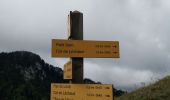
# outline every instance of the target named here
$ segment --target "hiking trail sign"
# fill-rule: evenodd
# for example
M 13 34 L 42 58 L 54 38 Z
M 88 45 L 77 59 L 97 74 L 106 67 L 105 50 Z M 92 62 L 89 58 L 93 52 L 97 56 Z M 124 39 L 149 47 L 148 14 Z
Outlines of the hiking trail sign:
M 64 79 L 72 79 L 72 63 L 73 62 L 69 61 L 65 64 L 64 65 Z
M 113 100 L 113 89 L 112 85 L 108 85 L 104 84 L 103 85 L 99 84 L 58 84 L 52 83 L 51 86 L 51 99 L 54 100 Z
M 70 83 L 75 83 L 73 84 L 60 84 L 52 83 L 51 86 L 51 100 L 112 100 L 114 99 L 113 94 L 113 87 L 112 85 L 94 84 L 82 84 L 84 83 L 83 76 L 83 58 L 118 58 L 120 57 L 119 48 L 119 42 L 117 41 L 101 41 L 83 40 L 83 15 L 81 12 L 75 11 L 70 13 L 68 16 L 68 40 L 56 39 L 52 39 L 52 47 L 51 51 L 52 57 L 57 57 L 64 58 L 68 57 L 71 59 L 65 64 L 64 65 L 64 79 L 68 79 Z
M 81 40 L 67 40 L 53 39 L 52 42 L 52 57 L 75 57 L 92 58 L 119 58 L 119 42 L 117 41 L 97 41 Z

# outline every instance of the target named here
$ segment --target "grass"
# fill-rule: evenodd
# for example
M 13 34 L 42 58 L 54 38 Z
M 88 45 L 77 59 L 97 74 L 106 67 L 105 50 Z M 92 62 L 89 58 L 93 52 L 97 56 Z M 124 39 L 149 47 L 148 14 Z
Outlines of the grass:
M 164 78 L 155 83 L 145 87 L 139 89 L 133 92 L 129 93 L 117 98 L 114 99 L 117 100 L 170 100 L 170 76 L 168 76 Z

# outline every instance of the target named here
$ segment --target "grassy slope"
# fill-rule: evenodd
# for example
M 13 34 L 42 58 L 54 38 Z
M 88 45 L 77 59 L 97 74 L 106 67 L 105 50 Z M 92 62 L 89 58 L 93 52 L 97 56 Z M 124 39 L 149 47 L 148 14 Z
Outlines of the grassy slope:
M 170 76 L 168 76 L 155 83 L 146 87 L 141 88 L 136 91 L 133 92 L 122 96 L 118 98 L 115 99 L 118 100 L 170 100 Z

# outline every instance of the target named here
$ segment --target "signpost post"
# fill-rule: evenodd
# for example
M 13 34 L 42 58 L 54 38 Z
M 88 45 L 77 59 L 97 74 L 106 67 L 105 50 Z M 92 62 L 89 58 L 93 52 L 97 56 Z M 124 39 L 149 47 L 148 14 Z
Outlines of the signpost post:
M 83 84 L 83 58 L 118 58 L 120 57 L 119 50 L 119 42 L 117 41 L 95 41 L 83 40 L 83 15 L 81 12 L 75 11 L 70 13 L 68 16 L 68 40 L 54 39 L 52 41 L 52 57 L 70 57 L 70 61 L 67 62 L 64 66 L 64 79 L 70 80 L 70 83 L 74 83 L 72 84 L 60 84 L 52 83 L 51 86 L 51 100 L 113 100 L 113 89 L 112 85 L 92 84 Z
M 69 25 L 70 31 L 70 37 L 69 35 L 68 39 L 73 40 L 83 40 L 83 13 L 76 11 L 72 12 L 70 12 L 69 17 L 68 16 L 70 22 L 68 22 L 70 26 Z M 73 70 L 72 77 L 72 83 L 83 83 L 83 57 L 73 57 L 71 58 L 72 64 L 72 72 Z M 81 48 L 80 46 L 79 48 Z

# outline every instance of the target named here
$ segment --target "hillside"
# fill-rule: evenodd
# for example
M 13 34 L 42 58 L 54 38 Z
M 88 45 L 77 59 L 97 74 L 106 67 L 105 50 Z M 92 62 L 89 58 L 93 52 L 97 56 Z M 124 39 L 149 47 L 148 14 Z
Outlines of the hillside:
M 168 76 L 164 78 L 155 83 L 145 87 L 138 89 L 138 90 L 128 94 L 122 96 L 116 99 L 117 100 L 170 100 L 170 76 Z
M 63 80 L 63 72 L 61 68 L 57 67 L 54 66 L 47 63 L 42 59 L 41 59 L 39 55 L 30 52 L 24 51 L 15 51 L 17 52 L 4 53 L 0 53 L 0 100 L 50 100 L 50 87 L 51 83 L 67 83 L 67 81 Z M 86 78 L 85 80 L 84 78 L 84 83 L 89 84 L 102 84 L 99 82 L 95 82 L 90 79 Z M 113 94 L 117 96 L 123 95 L 124 91 L 113 89 L 115 93 Z
M 49 100 L 50 90 L 50 86 L 51 82 L 62 83 L 64 82 L 62 78 L 63 77 L 63 73 L 62 69 L 53 66 L 46 63 L 37 55 L 30 52 L 22 51 L 18 51 L 20 52 L 2 53 L 0 53 L 0 100 Z

